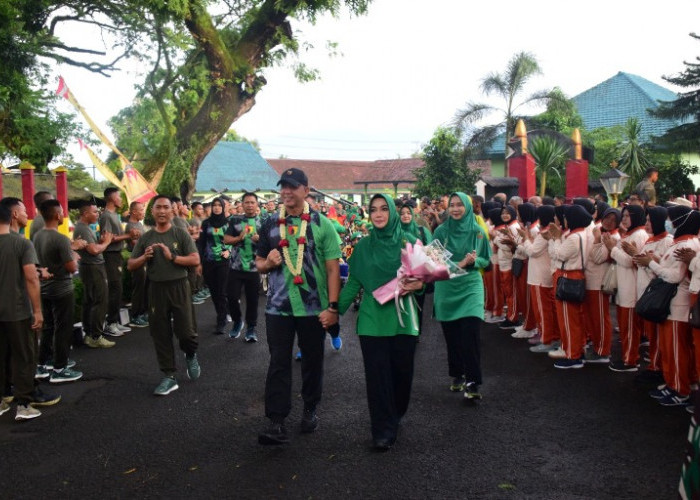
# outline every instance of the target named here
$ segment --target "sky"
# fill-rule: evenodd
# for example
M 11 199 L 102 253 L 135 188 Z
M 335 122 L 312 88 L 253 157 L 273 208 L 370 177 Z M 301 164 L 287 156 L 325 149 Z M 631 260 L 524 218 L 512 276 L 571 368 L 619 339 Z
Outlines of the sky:
M 240 134 L 258 141 L 264 158 L 347 160 L 376 160 L 411 156 L 429 141 L 437 127 L 450 124 L 456 111 L 468 102 L 484 102 L 502 107 L 501 101 L 484 96 L 479 87 L 484 77 L 493 72 L 504 73 L 509 60 L 520 51 L 530 52 L 538 61 L 543 73 L 532 79 L 523 95 L 557 86 L 570 98 L 614 76 L 619 71 L 635 74 L 675 91 L 680 91 L 661 78 L 684 70 L 683 61 L 694 61 L 700 54 L 700 42 L 687 34 L 700 31 L 700 3 L 696 0 L 667 0 L 663 2 L 639 2 L 591 0 L 574 5 L 541 0 L 488 2 L 457 0 L 374 0 L 365 16 L 351 17 L 345 12 L 339 18 L 323 17 L 313 27 L 296 21 L 292 27 L 316 48 L 299 56 L 302 61 L 320 70 L 320 80 L 309 83 L 297 83 L 289 67 L 270 68 L 265 74 L 268 83 L 258 95 L 254 108 L 231 126 Z M 134 99 L 133 85 L 141 80 L 137 66 L 125 66 L 125 70 L 109 79 L 68 66 L 58 69 L 79 101 L 109 137 L 113 137 L 105 122 Z M 340 56 L 329 57 L 325 41 L 337 42 Z M 89 164 L 89 159 L 80 152 L 74 152 L 77 161 Z M 501 122 L 495 114 L 483 123 Z M 522 109 L 534 114 L 543 108 Z M 66 103 L 61 103 L 65 112 L 73 109 Z

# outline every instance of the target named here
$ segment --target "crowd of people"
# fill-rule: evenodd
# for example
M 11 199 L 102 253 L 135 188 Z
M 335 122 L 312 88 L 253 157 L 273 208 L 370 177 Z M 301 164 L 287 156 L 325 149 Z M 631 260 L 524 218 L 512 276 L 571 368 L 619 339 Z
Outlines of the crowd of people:
M 365 209 L 349 202 L 324 203 L 311 196 L 305 172 L 292 168 L 281 174 L 279 203 L 246 192 L 238 201 L 221 194 L 206 204 L 158 195 L 150 202 L 151 228 L 144 227 L 146 205 L 133 201 L 124 216 L 119 190 L 105 189 L 105 206 L 101 214 L 94 200 L 81 204 L 72 240 L 57 231 L 65 216 L 60 203 L 42 191 L 34 199 L 39 211 L 26 238 L 22 233 L 29 220 L 21 199 L 5 198 L 0 203 L 0 279 L 12 288 L 11 300 L 0 301 L 0 387 L 4 388 L 0 414 L 9 411 L 12 400 L 17 402 L 17 421 L 39 417 L 41 406 L 55 404 L 61 398 L 41 391 L 38 380 L 59 384 L 78 380 L 83 376 L 69 356 L 74 333 L 75 273 L 82 283 L 82 328 L 86 347 L 111 349 L 130 328 L 149 327 L 162 377 L 153 394 L 164 397 L 178 388 L 174 335 L 184 356 L 187 376 L 194 381 L 202 374 L 197 355 L 198 333 L 195 307 L 210 298 L 216 314 L 214 334 L 258 342 L 258 301 L 262 275 L 266 276 L 265 335 L 270 355 L 264 398 L 268 425 L 257 437 L 262 445 L 288 443 L 286 422 L 292 407 L 292 365 L 296 340 L 301 367 L 303 411 L 300 430 L 311 433 L 318 427 L 317 409 L 322 396 L 324 343 L 328 335 L 334 351 L 342 348 L 338 318 L 353 306 L 358 310 L 356 328 L 362 353 L 373 444 L 377 450 L 391 449 L 410 400 L 414 355 L 423 325 L 425 295 L 433 294 L 433 318 L 440 323 L 445 339 L 449 390 L 461 393 L 468 403 L 482 399 L 480 331 L 484 320 L 510 332 L 515 339 L 527 339 L 530 352 L 549 355 L 557 369 L 581 369 L 586 363 L 605 364 L 614 372 L 638 372 L 638 380 L 657 385 L 649 394 L 665 406 L 688 406 L 700 372 L 700 330 L 690 327 L 689 317 L 700 290 L 700 214 L 681 198 L 663 208 L 650 201 L 647 189 L 632 194 L 618 211 L 600 198 L 508 198 L 500 193 L 488 200 L 456 191 L 437 199 L 395 199 L 375 194 Z M 396 303 L 380 303 L 372 292 L 394 279 L 406 244 L 419 241 L 426 246 L 435 240 L 451 254 L 452 265 L 464 272 L 433 284 L 414 279 L 399 280 Z M 644 319 L 635 308 L 655 278 L 675 286 L 669 313 L 660 323 Z M 123 317 L 123 272 L 130 272 L 131 304 L 127 322 Z M 620 357 L 612 358 L 613 331 L 619 329 Z

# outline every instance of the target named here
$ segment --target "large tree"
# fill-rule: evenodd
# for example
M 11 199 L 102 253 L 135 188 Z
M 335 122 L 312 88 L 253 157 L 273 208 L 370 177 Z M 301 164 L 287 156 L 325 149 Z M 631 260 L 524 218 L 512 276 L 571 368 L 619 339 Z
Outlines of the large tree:
M 700 57 L 696 57 L 696 62 L 684 62 L 686 70 L 675 76 L 666 76 L 662 77 L 668 82 L 690 90 L 679 94 L 678 99 L 667 102 L 662 102 L 659 107 L 651 111 L 651 114 L 661 118 L 673 119 L 678 120 L 682 124 L 668 130 L 663 136 L 664 142 L 668 143 L 674 149 L 687 152 L 700 152 Z M 691 32 L 690 36 L 700 41 L 700 35 Z
M 344 4 L 354 14 L 365 13 L 370 0 L 222 0 L 218 2 L 203 0 L 78 0 L 67 2 L 52 0 L 9 0 L 10 4 L 20 6 L 26 11 L 33 10 L 34 17 L 24 16 L 35 25 L 39 35 L 33 54 L 106 75 L 115 70 L 123 57 L 136 57 L 147 70 L 139 95 L 140 103 L 150 99 L 149 108 L 162 120 L 159 128 L 150 131 L 148 150 L 128 150 L 129 144 L 123 144 L 127 157 L 134 158 L 145 175 L 159 184 L 159 191 L 188 196 L 193 189 L 195 176 L 204 157 L 227 132 L 232 123 L 253 108 L 257 94 L 265 84 L 264 70 L 298 51 L 300 43 L 290 23 L 297 18 L 313 21 L 323 13 L 338 14 Z M 110 60 L 100 59 L 104 54 L 94 46 L 72 47 L 59 38 L 60 26 L 66 24 L 81 25 L 90 24 L 102 31 L 103 37 L 120 52 L 110 51 Z M 293 69 L 300 78 L 312 78 L 314 73 L 298 63 Z
M 531 54 L 522 52 L 515 55 L 509 62 L 504 73 L 491 73 L 482 80 L 481 87 L 482 92 L 487 96 L 495 94 L 501 98 L 503 102 L 501 107 L 489 104 L 469 102 L 466 107 L 457 111 L 454 120 L 456 126 L 466 133 L 465 148 L 470 155 L 481 153 L 487 147 L 492 145 L 499 135 L 505 134 L 504 145 L 504 151 L 508 152 L 508 144 L 514 131 L 517 120 L 522 117 L 518 114 L 518 109 L 528 103 L 547 104 L 557 101 L 566 102 L 566 98 L 558 89 L 537 91 L 519 101 L 520 96 L 532 78 L 542 73 L 536 58 Z M 477 126 L 486 117 L 494 114 L 498 116 L 495 123 Z

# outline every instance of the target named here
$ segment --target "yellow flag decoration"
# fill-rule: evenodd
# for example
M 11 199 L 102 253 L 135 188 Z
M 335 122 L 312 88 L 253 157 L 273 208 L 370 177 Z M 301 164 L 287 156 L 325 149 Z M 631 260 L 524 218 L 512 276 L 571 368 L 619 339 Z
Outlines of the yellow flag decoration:
M 56 93 L 60 96 L 68 100 L 83 117 L 90 127 L 100 140 L 112 150 L 119 157 L 122 167 L 123 173 L 121 181 L 95 154 L 94 152 L 80 141 L 81 147 L 86 149 L 93 163 L 100 172 L 112 183 L 124 191 L 129 202 L 136 201 L 146 203 L 152 198 L 158 194 L 141 174 L 133 167 L 125 156 L 121 152 L 104 134 L 97 126 L 84 109 L 79 103 L 66 84 L 63 78 L 59 76 L 59 84 Z

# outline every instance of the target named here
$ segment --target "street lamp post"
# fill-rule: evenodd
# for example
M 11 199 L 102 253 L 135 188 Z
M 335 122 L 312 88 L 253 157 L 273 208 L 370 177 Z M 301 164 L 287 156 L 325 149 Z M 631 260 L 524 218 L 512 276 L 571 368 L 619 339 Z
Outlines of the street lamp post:
M 612 168 L 601 175 L 599 179 L 603 186 L 608 196 L 611 196 L 611 206 L 615 209 L 618 205 L 618 197 L 623 191 L 629 179 L 629 175 L 626 174 L 615 168 Z

